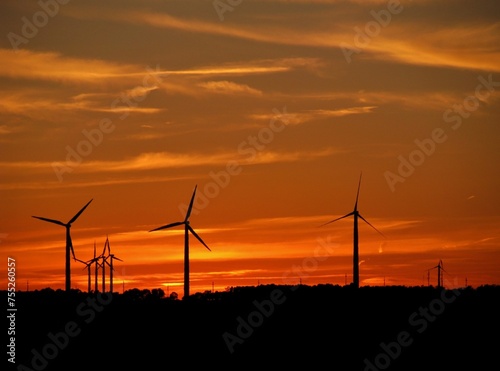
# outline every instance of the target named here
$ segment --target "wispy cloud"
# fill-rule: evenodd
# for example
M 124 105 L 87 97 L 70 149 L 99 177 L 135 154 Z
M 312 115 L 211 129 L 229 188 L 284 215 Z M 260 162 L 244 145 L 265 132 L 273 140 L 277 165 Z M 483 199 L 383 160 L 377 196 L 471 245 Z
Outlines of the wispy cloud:
M 34 52 L 26 50 L 15 51 L 8 49 L 0 48 L 0 75 L 5 77 L 54 81 L 78 83 L 88 83 L 101 84 L 107 80 L 111 80 L 122 85 L 135 86 L 143 76 L 150 75 L 165 77 L 172 75 L 202 76 L 207 75 L 240 75 L 274 73 L 288 71 L 294 68 L 314 65 L 317 60 L 313 58 L 293 58 L 270 60 L 262 60 L 213 66 L 204 66 L 197 68 L 174 70 L 163 70 L 158 66 L 148 69 L 144 66 L 129 64 L 124 64 L 102 60 L 69 57 L 56 52 Z M 143 87 L 139 88 L 148 89 Z
M 435 22 L 433 30 L 427 23 L 424 32 L 422 21 L 415 19 L 402 25 L 393 22 L 385 27 L 380 26 L 382 30 L 362 47 L 366 57 L 388 59 L 410 64 L 440 66 L 445 66 L 457 68 L 496 71 L 500 71 L 500 52 L 496 47 L 500 40 L 499 23 L 481 26 L 458 24 L 443 28 L 441 23 Z M 160 28 L 178 29 L 187 32 L 205 33 L 268 43 L 338 49 L 341 56 L 340 48 L 347 43 L 359 48 L 354 42 L 356 27 L 363 29 L 367 21 L 351 14 L 343 19 L 338 19 L 334 27 L 324 19 L 315 19 L 318 23 L 306 28 L 281 26 L 274 23 L 260 23 L 257 28 L 252 22 L 235 25 L 224 24 L 204 20 L 183 18 L 163 13 L 127 13 L 115 14 L 116 19 L 126 22 L 137 22 Z M 353 1 L 365 7 L 367 15 L 371 11 L 377 11 L 373 7 L 387 2 L 375 0 L 368 2 Z M 322 5 L 328 3 L 333 5 L 342 3 L 337 1 L 329 2 L 321 1 Z M 408 8 L 404 8 L 403 12 L 409 12 Z M 334 7 L 328 11 L 335 11 Z M 417 33 L 419 38 L 414 38 Z
M 394 60 L 410 64 L 421 65 L 450 67 L 464 69 L 491 71 L 500 71 L 500 51 L 497 47 L 500 43 L 500 23 L 487 25 L 459 25 L 442 28 L 428 29 L 423 32 L 421 24 L 408 24 L 404 26 L 391 26 L 369 44 L 366 49 L 375 53 L 375 58 Z M 415 38 L 416 33 L 419 37 Z
M 193 154 L 170 153 L 166 152 L 144 153 L 132 158 L 116 161 L 90 161 L 81 165 L 82 171 L 89 172 L 98 172 L 137 171 L 167 168 L 173 168 L 192 167 L 208 165 L 216 166 L 219 165 L 224 165 L 231 161 L 238 161 L 242 165 L 249 164 L 241 154 L 232 151 L 226 152 L 210 154 L 203 153 Z M 319 151 L 303 152 L 277 152 L 267 151 L 259 152 L 251 162 L 251 164 L 266 164 L 278 162 L 287 162 L 328 156 L 337 152 L 332 148 L 328 148 Z
M 206 153 L 183 153 L 155 152 L 143 153 L 136 156 L 119 160 L 95 161 L 89 161 L 73 164 L 82 172 L 89 173 L 108 172 L 123 172 L 153 170 L 157 169 L 195 167 L 199 166 L 210 165 L 216 166 L 221 165 L 225 165 L 231 161 L 236 161 L 243 165 L 266 164 L 280 162 L 291 162 L 299 160 L 305 160 L 329 156 L 339 152 L 342 150 L 331 148 L 325 148 L 320 150 L 310 151 L 279 152 L 267 151 L 257 152 L 250 162 L 242 153 L 232 151 L 208 154 Z M 4 161 L 0 163 L 0 171 L 7 171 L 18 170 L 22 172 L 29 170 L 34 171 L 43 171 L 52 170 L 52 166 L 53 162 L 35 161 Z
M 202 83 L 198 85 L 212 92 L 222 94 L 236 94 L 251 95 L 262 96 L 262 91 L 252 88 L 247 85 L 243 84 L 238 84 L 233 82 L 227 81 L 210 81 Z
M 108 61 L 67 57 L 55 52 L 34 52 L 26 50 L 20 50 L 16 52 L 10 49 L 4 49 L 0 48 L 0 76 L 15 78 L 36 79 L 67 82 L 99 82 L 103 79 L 118 78 L 139 72 L 135 66 L 113 63 Z M 145 74 L 144 68 L 142 68 L 143 74 Z
M 334 109 L 326 109 L 310 110 L 286 114 L 287 125 L 297 125 L 316 120 L 321 119 L 335 117 L 339 117 L 351 115 L 372 113 L 377 107 L 375 106 L 360 106 L 356 107 L 350 107 Z M 272 119 L 272 114 L 264 113 L 266 114 L 254 114 L 249 116 L 253 119 L 260 120 L 266 120 L 268 121 Z

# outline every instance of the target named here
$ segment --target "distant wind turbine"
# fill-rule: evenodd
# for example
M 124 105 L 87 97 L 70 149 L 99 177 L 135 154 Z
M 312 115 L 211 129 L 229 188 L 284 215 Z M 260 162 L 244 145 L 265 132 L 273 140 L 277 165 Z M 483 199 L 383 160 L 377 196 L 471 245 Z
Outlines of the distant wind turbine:
M 443 287 L 443 275 L 441 271 L 441 270 L 444 271 L 444 267 L 442 261 L 443 260 L 439 260 L 439 264 L 429 269 L 428 271 L 430 274 L 430 270 L 435 269 L 437 269 L 438 273 L 437 278 L 437 288 L 439 288 Z
M 88 273 L 88 293 L 92 292 L 91 291 L 91 267 L 92 263 L 89 261 L 83 261 L 77 258 L 75 258 L 75 260 L 85 265 L 85 268 L 82 269 L 87 269 Z
M 71 288 L 70 267 L 70 252 L 75 260 L 75 256 L 71 237 L 70 232 L 71 224 L 77 220 L 77 219 L 83 212 L 92 201 L 92 198 L 85 206 L 66 223 L 60 222 L 62 221 L 42 217 L 36 216 L 31 216 L 34 218 L 40 219 L 40 220 L 56 224 L 62 226 L 66 228 L 66 262 L 65 271 L 66 275 L 65 288 L 66 292 L 69 292 Z
M 97 293 L 98 287 L 98 270 L 99 264 L 98 259 L 99 261 L 100 257 L 96 257 L 96 244 L 94 241 L 94 253 L 93 258 L 87 261 L 83 261 L 75 257 L 74 260 L 78 261 L 86 266 L 87 267 L 83 268 L 88 270 L 88 291 L 90 294 L 91 290 L 91 270 L 92 264 L 95 264 L 95 290 Z
M 189 218 L 191 213 L 196 191 L 197 186 L 195 186 L 189 206 L 184 221 L 176 222 L 159 227 L 149 231 L 149 232 L 156 231 L 173 227 L 181 225 L 184 225 L 185 230 L 184 259 L 184 298 L 188 299 L 190 290 L 189 289 L 189 232 L 210 251 L 212 251 L 199 236 L 190 225 Z
M 102 255 L 101 254 L 103 261 L 103 265 L 107 263 L 110 269 L 109 279 L 110 293 L 113 293 L 113 270 L 114 272 L 113 260 L 118 260 L 123 262 L 123 260 L 117 257 L 113 254 L 111 254 L 109 239 L 107 237 L 106 241 Z M 106 247 L 107 249 L 107 256 L 103 255 L 105 254 Z M 104 290 L 104 277 L 103 279 L 103 292 Z M 103 278 L 104 276 L 104 270 L 105 268 L 103 266 Z M 109 257 L 110 262 L 106 261 Z
M 358 218 L 360 218 L 374 229 L 380 234 L 385 237 L 382 233 L 366 220 L 359 212 L 357 208 L 360 188 L 361 180 L 361 173 L 360 175 L 358 187 L 354 209 L 353 211 L 343 216 L 330 221 L 320 226 L 324 226 L 334 222 L 341 219 L 348 217 L 352 215 L 354 218 L 353 246 L 353 284 L 355 288 L 359 288 L 359 248 L 358 244 L 359 240 L 358 233 Z

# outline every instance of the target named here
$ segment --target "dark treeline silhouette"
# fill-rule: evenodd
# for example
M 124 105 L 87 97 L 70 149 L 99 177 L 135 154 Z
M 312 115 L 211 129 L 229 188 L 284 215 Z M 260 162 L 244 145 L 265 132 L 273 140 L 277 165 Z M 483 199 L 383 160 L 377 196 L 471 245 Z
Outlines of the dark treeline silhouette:
M 144 290 L 134 289 L 113 295 L 48 289 L 16 293 L 16 366 L 17 370 L 80 370 L 168 369 L 179 363 L 191 362 L 205 367 L 232 370 L 256 368 L 265 370 L 294 368 L 340 370 L 447 370 L 455 367 L 477 369 L 490 365 L 498 365 L 500 296 L 500 286 L 490 285 L 449 290 L 433 287 L 408 287 L 398 286 L 353 288 L 325 284 L 313 286 L 263 285 L 252 287 L 231 287 L 223 292 L 198 292 L 181 301 L 174 292 L 167 295 L 162 289 Z

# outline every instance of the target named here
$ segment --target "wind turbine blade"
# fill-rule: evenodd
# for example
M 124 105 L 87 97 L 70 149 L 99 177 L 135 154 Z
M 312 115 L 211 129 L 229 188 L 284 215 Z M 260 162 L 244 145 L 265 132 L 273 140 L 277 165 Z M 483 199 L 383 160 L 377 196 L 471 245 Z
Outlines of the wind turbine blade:
M 45 221 L 56 224 L 63 226 L 65 226 L 67 225 L 62 222 L 57 220 L 41 217 L 35 216 L 31 216 L 34 218 L 41 219 L 39 220 Z
M 188 227 L 188 228 L 191 233 L 206 247 L 210 252 L 211 250 L 199 236 L 189 224 Z
M 108 241 L 108 239 L 106 239 L 103 249 L 103 250 L 100 256 L 104 258 L 105 253 Z
M 156 231 L 169 228 L 172 227 L 180 225 L 182 225 L 186 222 L 176 222 L 174 223 L 173 223 L 156 228 L 149 231 L 149 232 Z
M 110 244 L 108 236 L 107 236 L 106 240 L 108 252 L 108 256 L 111 254 L 110 249 Z
M 321 225 L 320 227 L 334 222 L 339 220 L 350 216 L 354 214 L 354 212 L 351 212 L 343 216 L 330 221 Z
M 123 260 L 117 257 L 114 257 L 115 260 L 118 260 L 123 262 Z
M 69 227 L 67 226 L 66 225 L 67 230 L 66 237 L 66 244 L 69 245 L 73 258 L 73 259 L 77 259 L 76 258 L 73 247 L 71 236 L 69 231 Z
M 356 198 L 354 210 L 356 211 L 357 210 L 358 200 L 359 196 L 360 188 L 362 173 L 360 173 L 360 177 L 359 180 L 357 193 Z
M 192 210 L 192 208 L 194 201 L 196 191 L 197 187 L 197 184 L 194 189 L 192 197 L 186 214 L 185 220 L 186 222 L 189 218 Z
M 370 223 L 362 216 L 359 213 L 358 216 L 369 225 L 381 235 L 384 237 L 386 236 L 376 228 Z
M 94 199 L 91 199 L 75 216 L 67 223 L 69 224 L 73 223 L 81 214 L 87 207 L 92 201 Z

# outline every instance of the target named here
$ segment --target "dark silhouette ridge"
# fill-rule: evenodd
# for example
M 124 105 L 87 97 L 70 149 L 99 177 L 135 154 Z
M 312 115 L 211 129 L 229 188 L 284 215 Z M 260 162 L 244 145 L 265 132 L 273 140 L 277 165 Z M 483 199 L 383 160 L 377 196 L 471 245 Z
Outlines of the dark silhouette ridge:
M 134 364 L 137 369 L 166 368 L 171 359 L 189 353 L 202 363 L 209 362 L 219 369 L 285 369 L 302 367 L 306 369 L 361 370 L 380 369 L 388 359 L 389 364 L 384 370 L 429 370 L 467 368 L 478 369 L 495 364 L 499 341 L 500 286 L 467 287 L 451 290 L 425 286 L 415 287 L 396 286 L 370 287 L 337 286 L 325 284 L 316 286 L 298 285 L 262 285 L 254 287 L 232 287 L 223 292 L 198 292 L 183 300 L 172 298 L 159 289 L 148 290 L 130 289 L 121 294 L 90 294 L 75 290 L 67 291 L 46 289 L 30 292 L 17 292 L 18 321 L 17 334 L 17 362 L 32 369 L 33 350 L 40 353 L 47 344 L 56 344 L 54 339 L 64 346 L 48 364 L 45 370 L 69 370 L 78 364 L 78 369 L 127 369 Z M 108 349 L 111 343 L 115 351 L 96 355 L 98 349 Z M 63 335 L 69 327 L 76 336 Z M 230 354 L 228 343 L 234 350 Z
M 184 259 L 184 296 L 185 298 L 189 297 L 190 293 L 189 280 L 189 233 L 193 234 L 197 240 L 203 244 L 210 252 L 211 250 L 201 238 L 194 230 L 190 225 L 189 219 L 192 209 L 195 197 L 197 186 L 197 184 L 194 189 L 186 215 L 184 220 L 180 222 L 176 222 L 165 225 L 154 229 L 149 231 L 150 232 L 161 230 L 181 225 L 184 225 L 185 229 Z
M 65 285 L 65 289 L 68 293 L 71 289 L 71 282 L 70 259 L 70 252 L 75 260 L 76 260 L 71 237 L 70 232 L 71 226 L 83 212 L 92 201 L 92 198 L 85 206 L 66 223 L 60 222 L 62 221 L 42 217 L 36 216 L 31 217 L 44 221 L 56 224 L 62 226 L 66 228 L 66 255 L 65 272 L 66 278 Z

